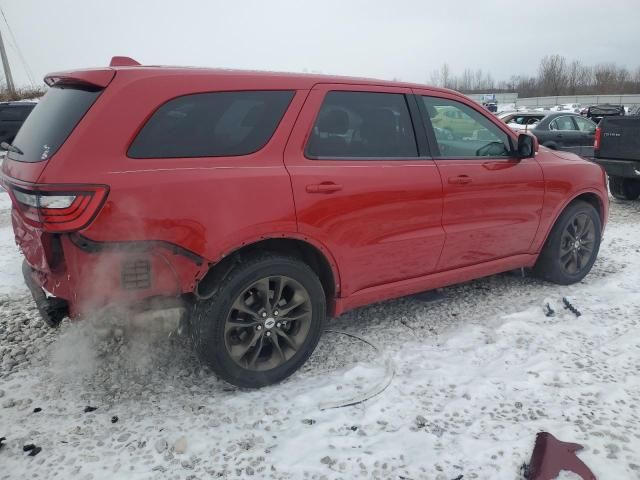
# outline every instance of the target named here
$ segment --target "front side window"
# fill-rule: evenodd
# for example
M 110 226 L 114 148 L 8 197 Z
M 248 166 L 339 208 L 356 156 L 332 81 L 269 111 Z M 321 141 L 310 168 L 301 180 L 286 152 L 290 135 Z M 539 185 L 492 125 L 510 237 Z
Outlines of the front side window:
M 440 157 L 447 158 L 472 157 L 505 157 L 510 156 L 511 146 L 508 135 L 483 115 L 463 103 L 443 98 L 422 96 L 423 105 L 428 116 L 439 148 Z
M 327 93 L 315 122 L 305 153 L 310 158 L 332 157 L 349 158 L 405 158 L 418 156 L 414 131 L 404 94 L 345 91 L 332 91 Z
M 568 116 L 563 116 L 555 119 L 550 123 L 550 130 L 572 131 L 576 131 L 577 128 L 573 121 L 572 117 Z
M 174 158 L 232 156 L 246 155 L 260 150 L 271 138 L 293 97 L 294 91 L 238 91 L 236 92 L 217 92 L 187 95 L 170 100 L 159 108 L 146 123 L 129 148 L 128 155 L 133 158 Z
M 576 123 L 579 130 L 583 132 L 591 133 L 595 132 L 596 128 L 596 124 L 593 122 L 589 120 L 585 119 L 581 117 L 575 117 L 574 120 Z

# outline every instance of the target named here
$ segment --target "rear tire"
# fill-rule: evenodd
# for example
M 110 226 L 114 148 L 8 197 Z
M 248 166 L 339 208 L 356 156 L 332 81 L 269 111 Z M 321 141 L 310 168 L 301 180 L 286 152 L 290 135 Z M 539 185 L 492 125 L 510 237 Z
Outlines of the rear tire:
M 640 197 L 640 182 L 639 180 L 609 175 L 609 188 L 613 197 L 620 200 L 634 200 Z
M 597 257 L 601 239 L 601 221 L 597 210 L 590 204 L 584 201 L 575 201 L 564 210 L 554 225 L 549 236 L 533 269 L 536 275 L 551 282 L 562 285 L 567 285 L 579 282 L 589 273 Z
M 308 265 L 294 258 L 267 252 L 242 259 L 219 284 L 210 298 L 195 303 L 191 318 L 191 336 L 196 351 L 201 361 L 211 367 L 220 378 L 239 387 L 256 388 L 280 382 L 296 371 L 309 357 L 316 347 L 324 327 L 326 314 L 326 298 L 321 282 Z

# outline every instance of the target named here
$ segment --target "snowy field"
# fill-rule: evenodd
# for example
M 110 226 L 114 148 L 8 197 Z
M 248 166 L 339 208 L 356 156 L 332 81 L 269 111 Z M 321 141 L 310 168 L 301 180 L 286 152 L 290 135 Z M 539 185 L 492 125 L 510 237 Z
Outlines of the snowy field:
M 409 297 L 356 310 L 331 323 L 329 328 L 359 336 L 379 347 L 381 354 L 360 340 L 327 331 L 316 352 L 302 370 L 282 384 L 257 391 L 242 391 L 217 380 L 197 363 L 181 339 L 159 339 L 125 332 L 99 336 L 92 322 L 67 323 L 54 332 L 43 325 L 19 277 L 20 257 L 12 243 L 6 193 L 0 194 L 0 436 L 8 437 L 0 453 L 0 479 L 165 479 L 243 478 L 326 479 L 518 479 L 521 465 L 529 460 L 536 431 L 549 431 L 562 440 L 586 445 L 579 455 L 600 479 L 640 479 L 640 203 L 612 203 L 610 221 L 599 258 L 591 274 L 579 285 L 560 287 L 510 273 L 444 289 L 439 304 Z M 395 376 L 382 394 L 356 406 L 320 410 L 323 401 L 348 399 L 383 381 L 386 363 L 395 365 Z M 561 306 L 565 296 L 583 313 L 579 318 Z M 21 448 L 31 442 L 43 450 L 30 458 Z M 543 308 L 548 301 L 556 316 L 546 317 Z M 98 408 L 85 414 L 85 406 Z

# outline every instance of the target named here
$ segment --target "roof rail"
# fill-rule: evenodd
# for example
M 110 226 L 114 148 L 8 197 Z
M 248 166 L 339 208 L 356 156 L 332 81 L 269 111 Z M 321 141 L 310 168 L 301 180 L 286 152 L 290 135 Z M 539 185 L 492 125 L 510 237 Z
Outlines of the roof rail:
M 129 57 L 123 56 L 113 56 L 111 60 L 109 65 L 110 67 L 133 66 L 137 66 L 141 65 L 139 62 Z

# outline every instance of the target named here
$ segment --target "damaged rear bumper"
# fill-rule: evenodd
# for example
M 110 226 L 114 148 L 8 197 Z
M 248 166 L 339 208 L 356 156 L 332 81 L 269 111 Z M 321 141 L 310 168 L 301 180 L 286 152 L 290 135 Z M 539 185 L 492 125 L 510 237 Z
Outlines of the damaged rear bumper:
M 151 305 L 167 308 L 164 300 L 178 300 L 184 295 L 193 292 L 197 281 L 208 266 L 202 258 L 177 246 L 161 242 L 97 242 L 77 235 L 60 235 L 58 259 L 54 266 L 45 258 L 39 263 L 29 256 L 23 266 L 23 275 L 41 314 L 46 323 L 56 326 L 66 315 L 72 318 L 89 316 L 111 307 L 118 307 L 137 313 L 140 309 L 149 310 Z M 36 255 L 35 260 L 42 259 Z M 149 302 L 153 299 L 163 300 Z
M 64 317 L 69 315 L 69 305 L 67 301 L 47 294 L 42 287 L 37 284 L 33 277 L 35 270 L 24 260 L 22 266 L 22 271 L 25 282 L 31 293 L 37 308 L 42 318 L 49 326 L 54 327 L 58 325 Z

